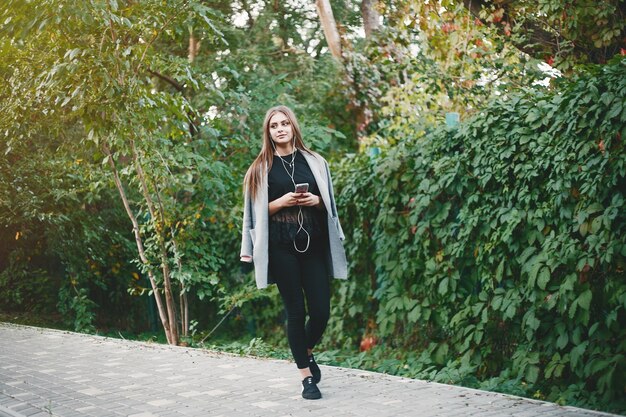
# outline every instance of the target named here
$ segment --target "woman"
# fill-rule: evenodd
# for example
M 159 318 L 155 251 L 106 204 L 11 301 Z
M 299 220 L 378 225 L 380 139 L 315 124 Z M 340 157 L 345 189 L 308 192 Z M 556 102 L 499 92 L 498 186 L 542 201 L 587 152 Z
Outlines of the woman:
M 276 106 L 267 111 L 263 126 L 263 142 L 261 151 L 248 170 L 244 180 L 245 195 L 241 255 L 242 262 L 253 262 L 257 287 L 265 288 L 272 283 L 277 284 L 288 317 L 287 334 L 291 351 L 302 378 L 304 399 L 318 399 L 322 396 L 317 386 L 322 376 L 313 356 L 313 349 L 322 336 L 330 314 L 330 276 L 347 279 L 347 267 L 343 243 L 344 235 L 338 219 L 328 164 L 322 157 L 305 146 L 295 115 L 287 106 Z M 309 317 L 305 325 L 307 312 Z

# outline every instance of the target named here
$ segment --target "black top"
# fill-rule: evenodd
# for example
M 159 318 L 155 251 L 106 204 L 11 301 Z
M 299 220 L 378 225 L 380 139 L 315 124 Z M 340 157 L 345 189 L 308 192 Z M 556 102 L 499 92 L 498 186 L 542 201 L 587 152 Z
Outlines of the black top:
M 325 211 L 315 207 L 294 206 L 281 209 L 270 217 L 269 232 L 269 242 L 274 244 L 281 243 L 291 243 L 295 240 L 299 242 L 306 241 L 307 235 L 302 231 L 298 232 L 299 227 L 298 218 L 299 208 L 302 208 L 303 222 L 303 228 L 309 233 L 311 240 L 323 237 L 327 234 L 326 215 Z M 290 192 L 295 192 L 294 184 L 305 183 L 309 184 L 308 192 L 320 196 L 319 188 L 308 164 L 301 151 L 296 151 L 293 174 L 293 182 L 289 174 L 293 171 L 287 163 L 292 161 L 292 154 L 282 157 L 284 164 L 279 156 L 274 156 L 272 166 L 268 174 L 268 198 L 270 202 L 275 200 Z

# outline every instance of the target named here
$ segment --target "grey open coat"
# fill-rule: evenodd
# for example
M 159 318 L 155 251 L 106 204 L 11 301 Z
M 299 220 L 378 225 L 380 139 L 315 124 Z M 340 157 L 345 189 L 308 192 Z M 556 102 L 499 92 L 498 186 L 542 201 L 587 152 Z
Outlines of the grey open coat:
M 269 260 L 268 252 L 269 246 L 269 209 L 267 172 L 264 174 L 254 202 L 252 201 L 248 189 L 245 190 L 244 199 L 244 207 L 241 250 L 240 255 L 244 261 L 244 257 L 251 257 L 254 267 L 256 284 L 258 288 L 265 288 L 275 280 L 270 279 L 268 270 Z M 328 270 L 333 277 L 340 279 L 347 279 L 347 263 L 343 245 L 344 235 L 338 218 L 329 167 L 325 159 L 318 154 L 302 151 L 317 183 L 327 214 L 327 218 L 329 241 L 329 249 Z

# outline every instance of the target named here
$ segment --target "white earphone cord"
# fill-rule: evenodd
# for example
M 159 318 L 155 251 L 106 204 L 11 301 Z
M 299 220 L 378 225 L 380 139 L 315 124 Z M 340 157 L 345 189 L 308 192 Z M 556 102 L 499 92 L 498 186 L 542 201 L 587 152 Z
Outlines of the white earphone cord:
M 310 245 L 310 235 L 303 225 L 304 221 L 304 215 L 302 211 L 302 207 L 298 205 L 298 212 L 297 219 L 299 227 L 294 237 L 293 244 L 296 251 L 300 253 L 305 253 L 308 249 Z M 283 167 L 292 181 L 295 192 L 296 184 L 294 179 L 295 169 L 295 154 L 297 150 L 295 146 L 295 136 L 294 138 L 294 145 L 293 147 L 294 151 L 291 159 L 291 163 L 284 161 L 281 155 L 277 151 L 273 140 L 271 140 L 272 145 L 276 154 L 280 159 Z M 307 242 L 304 250 L 300 250 L 297 246 L 296 241 L 296 236 L 302 231 L 306 234 L 307 238 Z M 285 164 L 290 165 L 292 171 L 290 173 Z

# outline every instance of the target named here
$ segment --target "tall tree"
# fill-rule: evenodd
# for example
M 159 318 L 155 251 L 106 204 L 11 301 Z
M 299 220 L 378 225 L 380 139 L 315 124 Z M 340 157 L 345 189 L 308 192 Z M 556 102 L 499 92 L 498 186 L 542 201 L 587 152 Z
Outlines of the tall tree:
M 341 43 L 341 41 L 333 13 L 331 5 L 329 0 L 316 0 L 316 6 L 321 24 L 323 29 L 327 44 L 332 56 L 340 62 L 343 62 Z
M 13 0 L 0 9 L 7 41 L 2 44 L 5 50 L 19 50 L 18 59 L 4 64 L 2 70 L 14 88 L 3 87 L 3 94 L 8 100 L 1 121 L 8 138 L 8 153 L 12 143 L 34 136 L 34 132 L 48 124 L 56 127 L 49 133 L 58 135 L 61 141 L 80 141 L 95 147 L 96 153 L 110 169 L 132 227 L 141 269 L 149 278 L 150 292 L 155 299 L 168 342 L 176 345 L 179 341 L 181 318 L 185 334 L 186 306 L 177 314 L 176 293 L 185 304 L 186 281 L 198 283 L 201 279 L 192 279 L 211 259 L 197 261 L 179 251 L 186 246 L 183 236 L 190 236 L 188 216 L 198 222 L 203 203 L 180 207 L 177 202 L 197 192 L 196 184 L 213 188 L 211 184 L 221 182 L 220 175 L 204 175 L 219 172 L 221 162 L 209 160 L 196 153 L 191 145 L 194 132 L 196 110 L 190 106 L 185 89 L 200 88 L 185 59 L 158 49 L 168 39 L 183 44 L 198 45 L 192 33 L 181 28 L 198 27 L 206 39 L 218 35 L 212 24 L 211 11 L 197 1 L 153 1 L 141 3 L 110 1 L 105 3 L 92 1 L 75 4 L 61 0 L 34 2 Z M 43 121 L 39 114 L 47 115 Z
M 361 5 L 361 12 L 363 20 L 363 24 L 365 36 L 369 38 L 374 32 L 380 28 L 380 15 L 376 8 L 377 0 L 362 0 Z

